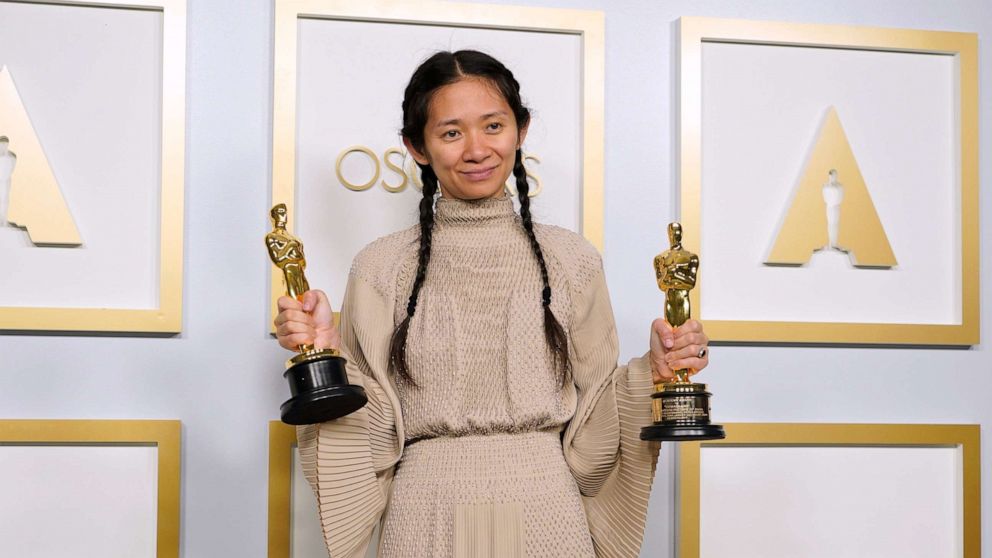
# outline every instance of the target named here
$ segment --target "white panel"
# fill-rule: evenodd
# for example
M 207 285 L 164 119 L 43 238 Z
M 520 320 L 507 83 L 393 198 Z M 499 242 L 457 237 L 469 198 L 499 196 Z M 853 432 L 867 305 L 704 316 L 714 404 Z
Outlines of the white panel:
M 396 186 L 402 179 L 381 161 L 385 149 L 403 146 L 399 135 L 403 90 L 417 64 L 438 50 L 472 48 L 490 53 L 509 67 L 522 85 L 522 96 L 534 113 L 523 151 L 540 156 L 540 164 L 527 163 L 540 178 L 544 189 L 531 203 L 535 220 L 579 231 L 581 202 L 581 38 L 573 35 L 401 24 L 307 19 L 299 23 L 299 49 L 297 175 L 298 222 L 294 228 L 305 243 L 310 264 L 307 271 L 311 286 L 328 291 L 335 305 L 341 300 L 352 259 L 361 248 L 374 239 L 415 224 L 420 192 L 411 185 L 398 194 L 389 193 L 379 184 L 361 193 L 346 189 L 335 175 L 335 161 L 342 151 L 354 145 L 365 145 L 377 154 L 382 173 L 379 180 Z M 345 178 L 356 185 L 369 181 L 374 163 L 362 154 L 350 154 L 343 165 Z
M 294 447 L 292 460 L 293 464 L 292 488 L 291 529 L 291 558 L 326 558 L 327 554 L 320 525 L 318 510 L 314 494 L 304 475 L 299 459 L 298 453 Z M 365 558 L 375 558 L 379 533 L 375 532 Z
M 189 1 L 187 224 L 185 334 L 176 339 L 26 335 L 0 336 L 0 408 L 5 417 L 45 418 L 182 417 L 187 436 L 183 458 L 183 558 L 264 558 L 266 545 L 267 420 L 278 418 L 278 406 L 289 396 L 280 363 L 289 355 L 266 336 L 271 319 L 266 305 L 270 264 L 261 246 L 270 189 L 273 0 Z M 986 286 L 992 270 L 992 239 L 989 227 L 992 210 L 992 117 L 992 84 L 988 61 L 992 61 L 992 4 L 984 0 L 888 2 L 802 0 L 769 2 L 674 0 L 581 1 L 576 0 L 475 0 L 478 11 L 493 3 L 602 9 L 606 19 L 606 272 L 617 317 L 622 361 L 645 353 L 648 323 L 660 314 L 662 302 L 649 262 L 661 249 L 664 224 L 678 215 L 673 174 L 676 138 L 677 18 L 687 14 L 802 22 L 966 31 L 979 33 L 981 69 L 982 265 Z M 992 482 L 988 482 L 992 453 L 987 431 L 992 422 L 992 327 L 992 292 L 986 287 L 982 302 L 982 343 L 973 350 L 745 347 L 714 347 L 711 366 L 699 378 L 714 387 L 719 421 L 983 423 L 983 539 L 992 542 Z M 672 511 L 673 462 L 664 443 L 647 522 L 643 558 L 673 558 Z M 5 10 L 0 17 L 0 43 L 9 37 Z M 948 389 L 935 390 L 934 377 L 952 379 Z M 231 398 L 228 404 L 216 403 L 222 391 Z M 53 553 L 44 558 L 74 557 L 73 553 Z M 0 260 L 0 280 L 9 267 Z M 710 266 L 703 251 L 703 275 Z M 364 111 L 373 117 L 383 106 Z
M 49 558 L 59 556 L 71 556 L 75 558 L 154 558 L 156 553 L 157 513 L 157 448 L 148 446 L 0 446 L 0 556 L 23 558 Z
M 704 446 L 701 452 L 700 551 L 701 558 L 733 557 L 738 558 L 844 558 L 848 557 L 899 558 L 961 557 L 962 551 L 961 450 L 954 448 L 863 447 L 760 447 Z
M 296 448 L 294 446 L 292 459 L 293 471 L 292 478 L 291 515 L 291 558 L 325 558 L 327 554 L 323 539 L 315 496 L 303 473 Z
M 950 56 L 777 46 L 703 43 L 702 228 L 701 251 L 705 275 L 701 319 L 779 321 L 956 324 L 961 320 L 960 293 L 959 182 L 957 168 L 955 59 Z M 856 269 L 840 254 L 816 254 L 807 266 L 796 268 L 763 266 L 828 107 L 835 106 L 899 264 L 893 269 Z
M 82 237 L 82 247 L 35 247 L 24 232 L 0 219 L 0 256 L 3 267 L 0 276 L 0 306 L 55 307 L 158 308 L 160 174 L 162 14 L 155 11 L 0 2 L 0 64 L 8 67 Z M 9 183 L 0 176 L 0 197 L 7 201 Z

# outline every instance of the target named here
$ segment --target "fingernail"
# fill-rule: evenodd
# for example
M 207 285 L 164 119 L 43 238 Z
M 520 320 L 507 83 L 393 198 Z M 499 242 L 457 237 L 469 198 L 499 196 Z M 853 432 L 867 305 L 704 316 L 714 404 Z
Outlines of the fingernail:
M 664 342 L 664 344 L 666 348 L 670 348 L 672 347 L 674 343 L 672 339 L 665 339 Z

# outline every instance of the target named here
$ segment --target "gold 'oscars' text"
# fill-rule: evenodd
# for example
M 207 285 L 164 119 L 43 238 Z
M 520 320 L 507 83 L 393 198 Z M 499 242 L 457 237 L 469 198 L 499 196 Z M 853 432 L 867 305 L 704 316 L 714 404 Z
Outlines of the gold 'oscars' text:
M 419 191 L 423 188 L 420 171 L 413 159 L 404 148 L 392 147 L 385 150 L 380 158 L 370 147 L 355 145 L 342 150 L 338 155 L 335 164 L 335 173 L 340 184 L 349 190 L 357 192 L 368 191 L 378 184 L 388 193 L 401 193 L 411 184 Z M 534 170 L 534 166 L 541 163 L 540 157 L 532 153 L 523 153 L 523 159 L 527 178 L 530 184 L 529 197 L 537 197 L 543 189 L 542 179 Z M 363 157 L 370 163 L 364 181 L 357 181 L 354 175 L 346 176 L 344 167 L 347 160 L 353 157 Z M 506 190 L 509 195 L 517 196 L 517 189 L 512 175 L 506 182 Z M 353 171 L 355 166 L 348 166 Z

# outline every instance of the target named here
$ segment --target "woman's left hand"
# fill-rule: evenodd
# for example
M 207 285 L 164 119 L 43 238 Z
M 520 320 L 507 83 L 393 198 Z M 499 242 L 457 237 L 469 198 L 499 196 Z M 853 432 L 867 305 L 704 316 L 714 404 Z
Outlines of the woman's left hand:
M 650 340 L 650 357 L 654 383 L 660 383 L 675 379 L 674 370 L 689 369 L 691 375 L 700 371 L 708 365 L 708 338 L 703 331 L 702 325 L 698 321 L 690 319 L 678 328 L 674 328 L 663 319 L 659 318 L 652 322 Z

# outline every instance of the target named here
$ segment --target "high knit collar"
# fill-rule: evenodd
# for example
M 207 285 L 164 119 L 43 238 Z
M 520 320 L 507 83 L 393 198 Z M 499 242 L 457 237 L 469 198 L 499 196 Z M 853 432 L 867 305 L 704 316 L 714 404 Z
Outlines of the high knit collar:
M 478 200 L 465 200 L 450 198 L 439 198 L 436 203 L 435 222 L 444 225 L 474 225 L 505 224 L 512 223 L 517 217 L 512 198 L 507 196 L 496 198 L 489 198 Z

